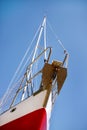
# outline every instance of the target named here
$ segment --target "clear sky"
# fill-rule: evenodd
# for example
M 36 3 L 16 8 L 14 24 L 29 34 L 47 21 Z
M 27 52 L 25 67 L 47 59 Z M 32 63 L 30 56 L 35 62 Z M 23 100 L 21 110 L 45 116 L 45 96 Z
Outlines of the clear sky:
M 51 24 L 60 38 L 63 42 L 65 47 L 66 47 L 70 54 L 68 76 L 63 88 L 61 91 L 60 95 L 58 96 L 52 112 L 52 116 L 51 121 L 50 130 L 87 130 L 87 57 L 86 59 L 87 53 L 87 0 L 0 0 L 0 98 L 3 96 L 13 75 L 25 52 L 27 48 L 29 43 L 32 39 L 34 35 L 34 34 L 37 29 L 43 18 L 44 14 L 47 14 L 47 16 Z

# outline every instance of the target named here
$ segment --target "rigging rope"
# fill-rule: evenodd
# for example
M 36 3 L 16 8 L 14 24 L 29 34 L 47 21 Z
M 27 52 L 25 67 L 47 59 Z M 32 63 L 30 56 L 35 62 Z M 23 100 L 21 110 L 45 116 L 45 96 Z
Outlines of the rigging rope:
M 63 63 L 64 65 L 66 62 L 66 67 L 65 65 L 66 69 L 68 66 L 68 62 L 69 54 L 65 47 L 64 46 L 62 42 L 59 38 L 57 34 L 55 32 L 49 21 L 47 20 L 48 25 L 49 27 L 56 39 L 58 44 L 60 44 L 60 45 L 64 51 L 65 57 Z
M 33 49 L 31 53 L 32 54 L 30 54 L 22 68 L 20 70 L 18 74 L 18 78 L 17 76 L 18 79 L 21 75 L 21 74 L 29 61 L 33 53 Z
M 31 47 L 31 46 L 35 39 L 39 31 L 40 27 L 40 25 L 32 40 L 30 44 L 23 57 L 15 73 L 9 85 L 9 87 L 10 87 L 17 74 L 21 67 L 29 51 Z
M 58 43 L 58 45 L 59 43 L 62 48 L 63 48 L 64 52 L 66 51 L 67 52 L 65 47 L 64 46 L 62 42 L 59 38 L 57 34 L 55 32 L 49 21 L 47 20 L 48 25 L 50 29 L 55 37 Z
M 17 78 L 18 77 L 16 77 L 25 59 L 31 47 L 31 46 L 35 39 L 41 27 L 41 25 L 40 25 L 35 34 L 30 44 L 23 57 L 17 69 L 16 70 L 16 71 L 11 80 L 9 84 L 6 92 L 2 98 L 0 102 L 0 106 L 1 108 L 4 102 L 5 99 L 6 101 L 6 97 L 7 97 L 10 90 L 11 85 L 12 85 Z M 28 57 L 28 59 L 29 59 L 29 58 Z M 12 88 L 11 87 L 11 89 L 12 89 Z

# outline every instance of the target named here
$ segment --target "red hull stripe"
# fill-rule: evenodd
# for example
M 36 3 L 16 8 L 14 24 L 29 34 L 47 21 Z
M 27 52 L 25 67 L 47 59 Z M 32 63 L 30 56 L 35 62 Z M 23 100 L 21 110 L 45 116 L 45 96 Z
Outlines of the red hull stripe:
M 40 108 L 42 109 L 37 110 L 22 117 L 17 119 L 2 126 L 0 126 L 0 130 L 47 130 L 47 119 L 46 112 L 44 108 Z

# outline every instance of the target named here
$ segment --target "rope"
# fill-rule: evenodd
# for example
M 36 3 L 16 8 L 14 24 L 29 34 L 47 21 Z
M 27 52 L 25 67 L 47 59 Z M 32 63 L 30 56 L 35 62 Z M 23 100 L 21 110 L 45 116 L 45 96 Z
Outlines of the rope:
M 33 50 L 32 50 L 31 54 L 30 54 L 25 63 L 18 74 L 18 77 L 16 78 L 19 78 L 22 72 L 29 61 L 31 57 L 32 54 L 33 54 Z
M 32 44 L 34 41 L 39 31 L 40 27 L 40 25 L 32 40 L 30 44 L 23 57 L 15 73 L 9 85 L 10 87 L 12 83 L 16 76 L 22 65 L 30 49 Z
M 60 45 L 64 51 L 65 57 L 63 62 L 63 66 L 66 62 L 66 67 L 65 65 L 66 69 L 68 66 L 68 62 L 69 54 L 65 47 L 64 46 L 62 42 L 57 35 L 49 22 L 50 21 L 46 21 L 48 22 L 48 25 L 50 29 L 55 37 L 58 43 L 59 45 L 60 43 Z
M 59 43 L 62 48 L 63 48 L 64 52 L 66 51 L 66 50 L 62 42 L 59 38 L 55 32 L 53 28 L 49 22 L 47 19 L 47 21 L 48 25 L 50 29 L 55 37 L 58 43 L 58 45 Z
M 15 81 L 17 79 L 17 75 L 26 57 L 31 47 L 31 46 L 35 39 L 40 29 L 41 25 L 40 25 L 33 38 L 30 44 L 23 57 L 17 69 L 16 70 L 16 71 L 11 80 L 9 84 L 6 92 L 2 98 L 0 102 L 0 106 L 1 108 L 3 104 L 6 99 L 6 97 L 7 97 L 10 90 L 10 88 L 14 80 Z M 29 59 L 29 58 L 28 57 L 28 59 Z

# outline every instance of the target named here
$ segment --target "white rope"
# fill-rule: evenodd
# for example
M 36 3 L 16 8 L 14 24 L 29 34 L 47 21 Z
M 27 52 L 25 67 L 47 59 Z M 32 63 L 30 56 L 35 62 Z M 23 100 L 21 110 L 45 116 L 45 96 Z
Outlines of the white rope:
M 11 86 L 14 80 L 15 81 L 17 79 L 16 75 L 17 75 L 26 57 L 31 47 L 31 46 L 35 39 L 40 29 L 41 25 L 40 25 L 33 38 L 29 46 L 22 59 L 17 69 L 16 70 L 16 71 L 11 80 L 9 84 L 6 92 L 2 98 L 0 102 L 0 108 L 4 102 L 4 101 L 8 94 Z M 15 80 L 15 78 L 16 78 L 16 79 Z
M 21 69 L 18 74 L 18 78 L 17 76 L 18 79 L 21 75 L 21 74 L 29 61 L 33 53 L 33 49 L 31 53 L 32 54 L 30 54 L 25 63 Z
M 63 49 L 64 50 L 66 50 L 62 42 L 57 35 L 53 29 L 53 27 L 51 25 L 47 19 L 47 21 L 48 25 L 50 29 L 55 37 L 57 41 Z
M 66 67 L 65 65 L 66 69 L 68 66 L 68 62 L 69 54 L 65 47 L 64 46 L 62 42 L 57 35 L 53 29 L 50 23 L 48 22 L 50 21 L 47 21 L 50 29 L 55 37 L 58 43 L 58 45 L 59 43 L 62 48 L 63 48 L 65 57 L 64 61 L 64 65 L 66 62 Z
M 22 65 L 30 49 L 32 44 L 34 41 L 39 31 L 40 27 L 40 25 L 32 40 L 29 46 L 22 59 L 14 75 L 9 85 L 10 87 L 12 83 L 16 76 Z

